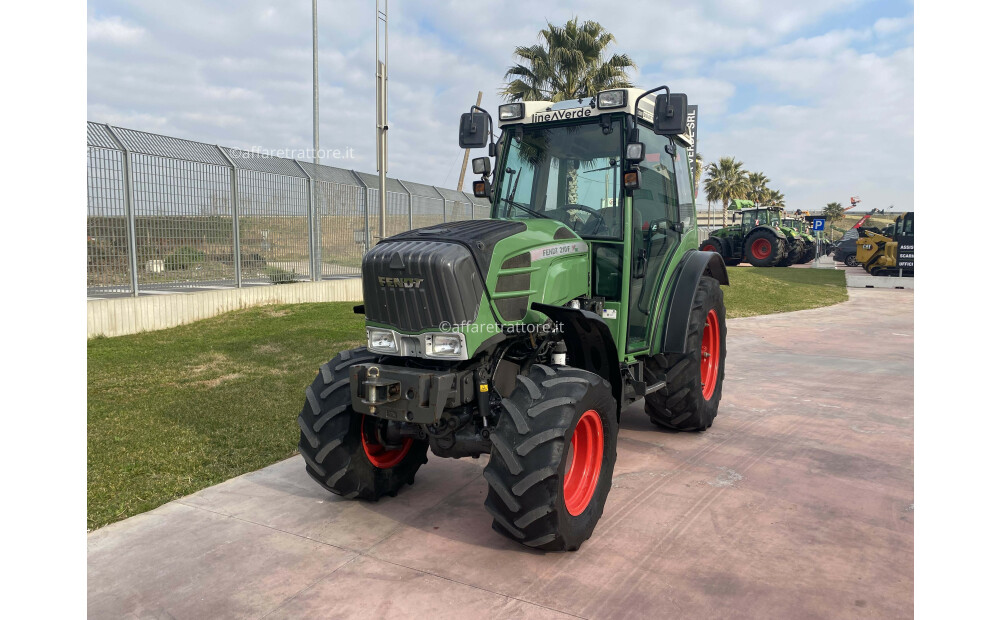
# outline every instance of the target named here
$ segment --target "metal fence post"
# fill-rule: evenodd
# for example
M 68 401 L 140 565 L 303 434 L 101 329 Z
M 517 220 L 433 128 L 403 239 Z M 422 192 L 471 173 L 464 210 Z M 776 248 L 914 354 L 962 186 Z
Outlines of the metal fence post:
M 308 229 L 309 240 L 308 247 L 310 262 L 310 277 L 311 281 L 319 281 L 319 268 L 316 243 L 314 222 L 315 214 L 315 183 L 313 178 L 297 160 L 293 158 L 293 161 L 306 177 L 307 181 L 307 207 Z
M 109 124 L 104 125 L 123 153 L 123 171 L 124 193 L 127 223 L 126 229 L 128 248 L 128 257 L 130 269 L 130 276 L 131 294 L 134 298 L 139 296 L 138 279 L 138 267 L 134 201 L 134 185 L 132 152 Z
M 435 191 L 442 199 L 443 213 L 443 222 L 446 223 L 447 221 L 447 200 L 440 190 L 435 186 L 431 186 Z
M 412 192 L 407 188 L 405 184 L 402 180 L 397 180 L 403 188 L 407 195 L 408 226 L 409 231 L 413 229 L 413 220 L 412 197 Z
M 369 189 L 360 175 L 352 169 L 350 171 L 361 185 L 363 189 L 364 199 L 364 217 L 365 247 L 366 253 L 371 247 L 371 240 L 369 220 Z
M 470 219 L 475 220 L 475 203 L 473 198 L 468 195 L 465 191 L 460 192 L 469 200 L 470 210 Z
M 233 225 L 233 253 L 235 285 L 238 289 L 242 287 L 242 268 L 240 241 L 239 215 L 238 206 L 238 183 L 237 168 L 234 162 L 225 150 L 220 145 L 215 145 L 217 150 L 229 164 L 231 173 L 231 186 Z

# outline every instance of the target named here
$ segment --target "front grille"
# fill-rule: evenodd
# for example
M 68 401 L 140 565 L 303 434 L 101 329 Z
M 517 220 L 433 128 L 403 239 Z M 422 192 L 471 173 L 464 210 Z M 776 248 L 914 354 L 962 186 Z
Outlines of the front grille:
M 458 324 L 475 320 L 483 294 L 483 286 L 472 254 L 463 244 L 435 241 L 392 241 L 386 240 L 376 245 L 362 260 L 362 271 L 366 318 L 372 321 L 392 326 L 404 332 L 417 332 L 437 327 L 443 322 Z

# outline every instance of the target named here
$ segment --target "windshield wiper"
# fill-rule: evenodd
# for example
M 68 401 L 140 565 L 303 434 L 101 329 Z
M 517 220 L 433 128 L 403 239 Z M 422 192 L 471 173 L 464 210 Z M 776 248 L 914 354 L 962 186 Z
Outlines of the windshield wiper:
M 501 197 L 500 200 L 510 205 L 518 208 L 530 214 L 540 218 L 549 219 L 555 219 L 531 208 L 523 204 L 514 201 L 509 198 Z

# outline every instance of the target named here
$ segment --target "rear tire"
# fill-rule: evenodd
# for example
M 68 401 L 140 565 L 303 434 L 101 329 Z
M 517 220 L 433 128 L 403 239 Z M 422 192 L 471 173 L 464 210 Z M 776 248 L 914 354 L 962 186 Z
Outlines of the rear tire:
M 376 500 L 384 495 L 395 495 L 404 484 L 413 484 L 417 469 L 426 462 L 427 443 L 409 439 L 397 450 L 386 450 L 378 440 L 375 426 L 384 423 L 353 411 L 351 407 L 349 368 L 354 364 L 378 361 L 378 356 L 362 348 L 344 351 L 323 366 L 311 386 L 306 389 L 306 401 L 298 419 L 300 430 L 299 450 L 305 460 L 307 473 L 328 491 L 343 497 Z
M 618 428 L 616 404 L 608 382 L 596 374 L 564 366 L 536 365 L 531 367 L 527 376 L 519 374 L 514 392 L 502 401 L 504 410 L 492 437 L 493 447 L 484 474 L 490 488 L 484 505 L 494 519 L 492 529 L 526 546 L 545 551 L 575 551 L 589 538 L 602 514 L 610 488 L 615 463 Z
M 775 267 L 784 256 L 786 249 L 785 243 L 771 230 L 766 228 L 761 228 L 751 233 L 745 242 L 744 255 L 751 265 L 758 267 Z
M 655 424 L 677 431 L 703 431 L 712 425 L 718 411 L 725 371 L 726 343 L 725 307 L 721 288 L 717 280 L 703 275 L 698 286 L 688 325 L 686 354 L 660 354 L 649 359 L 646 365 L 647 383 L 666 381 L 666 387 L 645 396 L 645 412 Z

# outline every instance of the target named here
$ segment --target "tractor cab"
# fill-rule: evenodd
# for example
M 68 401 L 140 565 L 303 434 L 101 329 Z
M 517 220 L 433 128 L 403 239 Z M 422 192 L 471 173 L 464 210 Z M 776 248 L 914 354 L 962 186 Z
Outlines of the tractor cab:
M 606 91 L 592 97 L 557 102 L 529 101 L 500 105 L 499 114 L 500 137 L 496 147 L 495 173 L 491 176 L 489 158 L 480 158 L 472 163 L 474 172 L 486 173 L 473 189 L 491 199 L 493 219 L 525 223 L 531 230 L 544 220 L 564 225 L 561 239 L 581 239 L 590 250 L 591 294 L 603 300 L 604 317 L 611 328 L 620 354 L 647 351 L 654 341 L 666 267 L 688 249 L 695 249 L 696 221 L 691 165 L 693 143 L 686 124 L 686 96 L 677 94 L 652 97 L 650 92 L 635 88 Z

